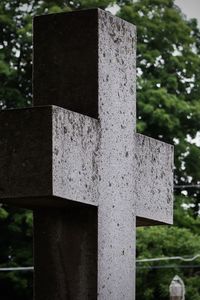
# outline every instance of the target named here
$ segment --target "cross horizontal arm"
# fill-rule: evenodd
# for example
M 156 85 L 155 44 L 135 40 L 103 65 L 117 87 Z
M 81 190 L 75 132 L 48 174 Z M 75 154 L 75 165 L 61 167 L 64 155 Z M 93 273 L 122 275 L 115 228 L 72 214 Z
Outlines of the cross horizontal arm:
M 54 106 L 44 106 L 25 109 L 7 110 L 0 113 L 0 196 L 1 202 L 8 203 L 19 206 L 32 208 L 42 206 L 64 206 L 71 202 L 66 200 L 71 200 L 75 203 L 89 204 L 97 206 L 96 187 L 95 181 L 97 180 L 96 174 L 95 153 L 97 145 L 98 121 L 92 118 Z
M 135 153 L 136 171 L 135 190 L 137 201 L 136 209 L 137 219 L 137 225 L 153 225 L 159 223 L 163 223 L 172 224 L 173 220 L 173 146 L 171 145 L 140 134 L 136 134 L 136 155 Z
M 55 106 L 48 106 L 17 110 L 8 110 L 0 113 L 0 171 L 0 199 L 4 202 L 27 207 L 44 206 L 54 206 L 67 205 L 69 202 L 87 204 L 98 206 L 98 152 L 100 137 L 98 120 Z M 151 225 L 158 223 L 172 223 L 172 200 L 173 178 L 172 174 L 173 146 L 136 133 L 136 151 L 135 155 L 136 167 L 135 186 L 136 200 L 137 225 Z

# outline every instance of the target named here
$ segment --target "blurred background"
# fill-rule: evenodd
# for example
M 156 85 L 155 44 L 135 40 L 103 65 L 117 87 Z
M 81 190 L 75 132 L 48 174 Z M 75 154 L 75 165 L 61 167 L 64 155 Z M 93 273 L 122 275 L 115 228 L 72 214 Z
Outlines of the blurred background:
M 200 176 L 200 31 L 197 19 L 200 19 L 200 0 L 140 0 L 136 1 L 124 0 L 71 0 L 0 0 L 0 109 L 20 108 L 32 105 L 32 17 L 36 15 L 65 12 L 87 8 L 97 7 L 108 10 L 122 18 L 136 25 L 138 34 L 137 55 L 137 128 L 138 132 L 175 145 L 174 193 L 175 197 L 174 210 L 174 226 L 161 226 L 145 228 L 139 228 L 137 232 L 137 292 L 136 299 L 141 300 L 169 300 L 169 285 L 174 276 L 178 275 L 183 279 L 186 289 L 186 299 L 195 300 L 200 300 Z M 0 205 L 0 299 L 5 300 L 32 300 L 32 283 L 33 271 L 28 269 L 20 270 L 14 268 L 29 267 L 33 265 L 32 256 L 32 211 L 18 209 Z

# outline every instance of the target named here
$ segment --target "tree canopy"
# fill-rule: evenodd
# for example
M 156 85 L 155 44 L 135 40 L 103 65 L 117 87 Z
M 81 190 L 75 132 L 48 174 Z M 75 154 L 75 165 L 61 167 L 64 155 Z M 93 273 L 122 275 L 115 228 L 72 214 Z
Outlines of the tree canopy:
M 200 240 L 199 236 L 200 220 L 199 214 L 200 206 L 200 189 L 188 187 L 197 185 L 200 181 L 200 150 L 193 140 L 200 129 L 200 32 L 195 19 L 187 20 L 178 7 L 174 4 L 174 0 L 76 0 L 72 1 L 64 0 L 1 0 L 0 7 L 0 109 L 30 106 L 32 102 L 32 19 L 34 15 L 96 7 L 106 9 L 114 4 L 118 4 L 119 8 L 117 15 L 137 26 L 137 105 L 138 115 L 137 128 L 140 132 L 175 145 L 175 186 L 183 185 L 187 187 L 175 189 L 175 223 L 174 227 L 139 228 L 137 236 L 137 257 L 142 258 L 166 256 L 192 256 L 200 252 Z M 200 300 L 199 260 L 195 260 L 188 268 L 185 263 L 176 261 L 172 263 L 168 261 L 160 263 L 138 263 L 137 276 L 137 299 L 144 300 L 158 299 L 163 300 L 168 300 L 168 287 L 174 275 L 178 274 L 183 278 L 186 284 L 187 298 L 193 300 Z M 1 238 L 0 243 L 0 267 L 9 266 L 28 265 L 32 264 L 31 238 L 32 234 L 32 217 L 30 212 L 1 206 L 0 213 Z M 32 299 L 32 273 L 0 273 L 0 288 L 5 294 L 6 299 L 24 300 Z

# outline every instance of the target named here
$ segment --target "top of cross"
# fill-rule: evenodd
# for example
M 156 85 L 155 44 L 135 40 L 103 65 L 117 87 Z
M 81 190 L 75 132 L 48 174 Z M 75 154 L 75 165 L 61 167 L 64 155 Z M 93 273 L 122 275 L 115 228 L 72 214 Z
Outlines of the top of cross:
M 112 90 L 115 86 L 118 90 L 119 80 L 123 80 L 119 92 L 123 92 L 125 84 L 130 89 L 128 92 L 134 95 L 135 89 L 134 83 L 135 69 L 136 30 L 135 26 L 100 9 L 81 10 L 80 11 L 39 16 L 34 18 L 34 62 L 33 83 L 34 105 L 47 105 L 52 104 L 96 118 L 98 117 L 99 101 L 106 81 Z M 122 72 L 117 72 L 120 66 L 123 71 L 123 78 L 120 78 Z M 134 105 L 134 96 L 132 97 L 132 104 Z

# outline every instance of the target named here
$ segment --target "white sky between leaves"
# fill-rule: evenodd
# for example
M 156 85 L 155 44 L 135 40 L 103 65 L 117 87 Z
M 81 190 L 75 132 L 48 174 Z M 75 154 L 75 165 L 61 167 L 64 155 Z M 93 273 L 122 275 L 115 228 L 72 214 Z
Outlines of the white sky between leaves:
M 182 11 L 186 16 L 188 18 L 196 18 L 198 21 L 199 27 L 200 25 L 200 0 L 175 0 L 175 4 L 180 7 Z
M 175 0 L 175 4 L 180 7 L 182 11 L 186 16 L 188 18 L 195 18 L 198 20 L 198 24 L 200 28 L 200 0 Z M 200 145 L 200 132 L 198 132 L 196 137 L 195 140 L 193 140 L 199 147 Z M 191 142 L 191 139 L 190 140 Z
M 175 0 L 175 4 L 180 7 L 181 11 L 182 9 L 183 14 L 185 14 L 187 18 L 196 18 L 198 21 L 199 27 L 200 25 L 200 0 Z M 118 11 L 119 7 L 117 5 L 113 5 L 115 6 L 109 8 L 108 10 L 112 13 L 114 14 Z M 134 3 L 134 0 L 133 1 Z

